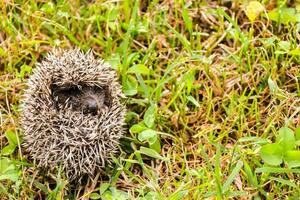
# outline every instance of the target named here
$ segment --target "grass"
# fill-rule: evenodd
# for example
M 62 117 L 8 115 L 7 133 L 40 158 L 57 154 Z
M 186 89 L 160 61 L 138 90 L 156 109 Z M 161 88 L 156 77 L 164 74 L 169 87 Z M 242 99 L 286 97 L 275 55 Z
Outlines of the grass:
M 0 26 L 0 144 L 1 148 L 0 171 L 0 199 L 77 199 L 215 199 L 300 199 L 300 168 L 290 168 L 284 163 L 278 166 L 273 166 L 264 162 L 260 156 L 260 150 L 263 145 L 274 142 L 280 128 L 286 125 L 293 130 L 300 126 L 300 92 L 299 79 L 300 75 L 299 26 L 299 5 L 293 1 L 260 1 L 264 8 L 252 21 L 245 13 L 249 1 L 146 1 L 59 1 L 55 2 L 33 1 L 1 1 Z M 55 175 L 37 168 L 29 161 L 22 147 L 22 132 L 19 121 L 20 115 L 19 107 L 27 79 L 35 65 L 54 47 L 70 48 L 78 47 L 85 51 L 92 48 L 98 56 L 106 60 L 117 70 L 126 97 L 128 133 L 122 142 L 120 155 L 115 156 L 113 166 L 106 168 L 106 175 L 98 175 L 84 185 L 69 183 L 59 169 Z

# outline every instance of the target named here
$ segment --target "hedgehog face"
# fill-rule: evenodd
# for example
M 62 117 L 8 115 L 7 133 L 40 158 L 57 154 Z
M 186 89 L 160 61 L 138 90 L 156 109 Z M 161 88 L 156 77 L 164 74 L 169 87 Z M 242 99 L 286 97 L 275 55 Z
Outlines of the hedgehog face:
M 55 102 L 55 106 L 57 110 L 62 110 L 68 108 L 72 109 L 74 111 L 78 111 L 84 114 L 98 115 L 106 111 L 110 108 L 111 103 L 110 100 L 111 98 L 107 87 L 99 87 L 95 86 L 93 87 L 84 85 L 72 86 L 68 85 L 59 87 L 54 84 L 51 85 L 51 90 L 53 101 Z
M 95 59 L 92 52 L 84 53 L 77 49 L 67 51 L 55 50 L 47 55 L 47 56 L 42 62 L 38 64 L 29 80 L 23 104 L 21 121 L 24 132 L 24 146 L 32 159 L 36 162 L 39 167 L 54 169 L 61 164 L 65 173 L 70 180 L 81 177 L 83 174 L 93 175 L 111 161 L 111 155 L 118 151 L 119 140 L 124 133 L 125 116 L 126 108 L 120 101 L 122 95 L 120 83 L 118 83 L 116 74 L 110 65 L 99 59 Z

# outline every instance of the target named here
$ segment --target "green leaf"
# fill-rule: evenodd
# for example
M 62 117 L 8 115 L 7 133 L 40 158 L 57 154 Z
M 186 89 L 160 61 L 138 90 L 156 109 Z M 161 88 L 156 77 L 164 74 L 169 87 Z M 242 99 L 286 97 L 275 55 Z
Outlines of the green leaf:
M 101 195 L 97 193 L 91 193 L 89 197 L 91 199 L 100 199 L 101 197 Z
M 160 159 L 166 161 L 167 161 L 167 158 L 161 156 L 159 153 L 152 149 L 141 146 L 139 151 L 140 153 L 148 156 L 153 158 Z
M 234 169 L 233 169 L 231 173 L 228 177 L 226 181 L 223 185 L 222 187 L 222 191 L 225 192 L 229 190 L 231 185 L 236 178 L 239 174 L 240 171 L 243 166 L 243 162 L 240 160 L 239 160 L 236 165 Z
M 146 196 L 140 200 L 159 200 L 163 199 L 162 196 L 158 193 L 153 191 L 149 191 L 151 192 L 148 192 Z
M 2 57 L 3 55 L 3 58 L 6 54 L 6 53 L 3 48 L 0 47 L 0 56 Z
M 294 49 L 288 52 L 290 53 L 288 54 L 296 56 L 300 56 L 300 49 Z
M 298 186 L 292 181 L 294 180 L 286 180 L 282 178 L 272 177 L 268 177 L 269 180 L 275 181 L 281 183 L 283 185 L 285 185 L 299 189 L 298 188 Z
M 245 11 L 246 15 L 250 21 L 252 24 L 258 16 L 259 16 L 262 11 L 264 11 L 264 7 L 260 2 L 256 1 L 250 1 L 248 5 L 246 7 Z
M 291 23 L 295 23 L 300 21 L 298 12 L 297 14 L 295 8 L 291 8 L 283 7 L 281 8 L 277 8 L 269 12 L 268 15 L 269 19 L 270 19 L 278 23 L 286 24 Z
M 185 5 L 184 7 L 183 5 L 182 12 L 182 17 L 184 21 L 185 25 L 187 28 L 190 34 L 193 32 L 193 28 L 192 24 L 193 25 L 192 21 L 189 16 L 188 10 Z
M 161 140 L 157 139 L 154 144 L 150 144 L 149 147 L 159 153 L 160 153 L 161 149 L 161 146 L 160 141 Z
M 146 126 L 150 128 L 153 127 L 155 119 L 155 118 L 157 107 L 155 104 L 152 104 L 147 110 L 144 115 L 144 122 L 146 125 Z
M 37 180 L 33 180 L 32 185 L 33 183 L 33 187 L 34 186 L 38 189 L 39 189 L 45 193 L 48 193 L 49 191 L 47 187 L 48 186 L 46 186 L 38 181 Z
M 244 170 L 247 175 L 249 182 L 252 185 L 250 186 L 258 187 L 258 183 L 256 174 L 254 173 L 253 173 L 252 169 L 249 164 L 248 164 L 246 160 L 244 160 Z
M 101 195 L 109 188 L 110 184 L 108 183 L 102 183 L 100 186 L 100 193 Z
M 200 107 L 200 105 L 196 99 L 192 96 L 188 95 L 190 96 L 187 96 L 187 99 L 197 107 Z
M 26 73 L 30 73 L 32 69 L 33 68 L 25 64 L 24 63 L 21 67 L 21 70 L 18 76 L 18 77 L 23 78 L 24 78 Z
M 299 167 L 300 165 L 300 151 L 296 150 L 291 150 L 293 151 L 287 151 L 285 154 L 285 155 L 284 159 L 286 163 L 287 163 L 289 168 Z
M 41 11 L 42 11 L 48 14 L 53 13 L 55 11 L 55 7 L 53 2 L 49 2 L 45 4 L 41 7 Z
M 268 84 L 269 88 L 272 93 L 276 93 L 279 89 L 275 81 L 272 80 L 270 76 L 268 79 Z
M 260 151 L 260 155 L 264 162 L 270 165 L 278 165 L 282 163 L 283 159 L 283 150 L 282 146 L 276 143 L 274 144 L 269 144 L 262 146 L 262 147 Z
M 112 187 L 110 187 L 111 192 L 113 199 L 118 200 L 125 200 L 129 199 L 128 197 L 128 193 L 125 192 L 117 189 L 118 188 Z
M 0 161 L 0 181 L 3 180 L 10 180 L 14 182 L 16 182 L 18 180 L 19 176 L 18 172 L 15 167 L 13 163 L 12 163 L 10 159 L 6 158 L 2 158 Z
M 111 66 L 113 69 L 120 71 L 122 70 L 121 59 L 119 54 L 112 54 L 111 57 L 106 60 Z
M 4 147 L 1 151 L 1 155 L 9 155 L 13 153 L 17 146 L 15 145 L 13 145 L 9 144 L 8 146 Z
M 187 94 L 190 94 L 192 87 L 193 89 L 193 84 L 195 80 L 194 74 L 192 72 L 188 72 L 190 73 L 185 74 L 183 78 L 183 80 L 187 89 Z
M 282 127 L 281 129 L 280 127 L 279 133 L 276 140 L 278 144 L 280 144 L 282 147 L 284 152 L 289 151 L 287 150 L 292 150 L 295 146 L 295 139 L 293 131 L 287 127 Z
M 135 124 L 130 128 L 130 132 L 133 133 L 140 133 L 145 130 L 148 129 L 144 124 L 143 122 L 141 123 Z
M 109 11 L 111 12 L 108 12 L 107 20 L 110 21 L 114 21 L 118 18 L 119 14 L 119 10 L 115 7 L 111 7 L 113 8 Z
M 169 195 L 171 196 L 166 199 L 168 200 L 181 200 L 188 195 L 189 190 L 180 190 L 175 192 L 171 195 Z
M 1 175 L 0 176 L 0 181 L 3 180 L 10 180 L 14 182 L 16 182 L 19 178 L 19 176 L 17 172 L 14 171 L 10 171 L 5 174 Z
M 295 138 L 296 140 L 300 140 L 300 127 L 297 127 L 295 130 Z
M 127 73 L 141 74 L 148 75 L 150 71 L 145 65 L 141 64 L 137 64 L 128 69 Z
M 137 94 L 137 90 L 138 84 L 136 79 L 135 78 L 135 77 L 128 75 L 125 82 L 123 86 L 123 90 L 124 94 L 128 96 L 132 96 L 136 94 Z
M 5 132 L 5 135 L 8 141 L 9 145 L 8 145 L 1 150 L 1 155 L 9 155 L 13 153 L 16 148 L 18 144 L 18 141 L 16 133 L 10 130 L 9 130 Z
M 150 145 L 154 144 L 157 140 L 157 132 L 153 130 L 149 129 L 147 130 L 145 130 L 141 132 L 138 136 L 138 139 L 142 142 L 147 141 Z
M 278 44 L 280 50 L 284 50 L 282 51 L 287 52 L 291 49 L 290 48 L 291 43 L 287 41 L 280 41 Z
M 184 34 L 181 33 L 176 31 L 171 25 L 167 24 L 167 28 L 174 34 L 183 45 L 186 49 L 190 51 L 191 50 L 191 46 L 190 41 L 186 38 Z
M 279 10 L 277 7 L 276 9 L 272 9 L 274 10 L 268 12 L 268 18 L 276 22 L 279 22 L 280 20 Z
M 254 136 L 248 136 L 244 137 L 240 137 L 242 138 L 238 139 L 238 142 L 249 142 L 254 144 L 258 144 L 262 145 L 270 143 L 269 142 L 269 140 L 267 139 Z
M 130 111 L 132 112 L 128 111 L 130 112 L 126 112 L 126 114 L 125 118 L 126 122 L 130 123 L 129 122 L 131 121 L 139 118 L 139 115 L 137 113 Z
M 106 200 L 114 200 L 113 196 L 112 195 L 111 191 L 106 191 L 101 197 L 101 199 Z
M 284 8 L 280 8 L 281 13 L 280 11 L 279 13 L 281 18 L 281 22 L 284 24 L 286 24 L 292 22 L 292 23 L 297 22 L 295 17 L 296 13 L 296 12 L 295 8 L 291 8 L 283 7 Z
M 11 163 L 12 163 L 10 159 L 6 158 L 2 158 L 1 160 L 0 158 L 0 174 L 5 173 L 5 171 L 9 166 Z
M 5 135 L 10 145 L 16 145 L 16 146 L 18 145 L 18 141 L 16 133 L 10 130 L 9 130 L 5 132 Z

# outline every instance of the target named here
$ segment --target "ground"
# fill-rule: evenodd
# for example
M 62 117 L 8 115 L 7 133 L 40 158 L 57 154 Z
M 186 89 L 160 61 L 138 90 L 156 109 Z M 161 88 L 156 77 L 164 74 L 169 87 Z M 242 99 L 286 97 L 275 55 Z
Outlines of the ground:
M 259 1 L 231 0 L 217 1 L 180 1 L 176 0 L 150 1 L 59 1 L 55 2 L 39 1 L 19 1 L 5 0 L 0 3 L 0 135 L 1 158 L 0 163 L 0 199 L 99 199 L 300 199 L 300 155 L 299 150 L 300 128 L 300 54 L 299 43 L 300 7 L 296 1 L 267 0 Z M 95 177 L 84 185 L 76 183 L 69 183 L 58 167 L 57 173 L 49 173 L 35 167 L 22 147 L 22 130 L 20 126 L 20 107 L 27 80 L 35 66 L 54 47 L 68 48 L 93 49 L 96 55 L 110 63 L 117 72 L 126 98 L 124 102 L 127 108 L 127 134 L 121 141 L 120 152 L 103 174 Z

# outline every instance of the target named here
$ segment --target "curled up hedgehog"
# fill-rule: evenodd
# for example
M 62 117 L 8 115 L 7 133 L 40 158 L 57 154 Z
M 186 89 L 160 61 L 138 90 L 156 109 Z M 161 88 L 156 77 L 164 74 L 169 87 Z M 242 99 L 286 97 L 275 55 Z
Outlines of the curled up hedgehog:
M 53 170 L 56 166 L 61 166 L 69 180 L 73 180 L 84 175 L 88 175 L 92 176 L 104 167 L 106 163 L 111 161 L 111 155 L 117 152 L 119 141 L 124 132 L 124 118 L 126 110 L 124 105 L 120 102 L 122 96 L 121 87 L 117 80 L 116 74 L 110 65 L 99 59 L 95 59 L 91 50 L 85 54 L 78 49 L 65 51 L 56 49 L 47 55 L 45 59 L 40 63 L 38 63 L 33 74 L 28 81 L 28 88 L 25 92 L 24 103 L 23 101 L 21 122 L 24 133 L 24 146 L 32 159 L 39 167 L 46 168 Z

